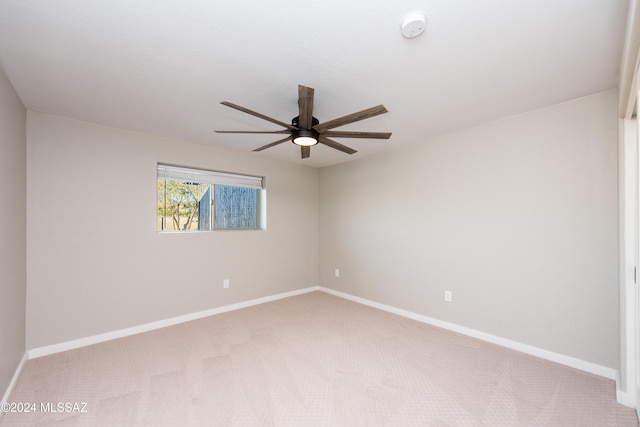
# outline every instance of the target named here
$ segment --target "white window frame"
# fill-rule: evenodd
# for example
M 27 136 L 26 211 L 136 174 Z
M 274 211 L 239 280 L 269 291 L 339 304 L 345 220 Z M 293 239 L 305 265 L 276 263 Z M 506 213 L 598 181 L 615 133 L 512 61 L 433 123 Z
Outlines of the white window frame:
M 162 163 L 158 163 L 156 182 L 161 179 L 165 179 L 179 182 L 230 186 L 250 188 L 259 190 L 258 195 L 256 219 L 257 223 L 257 227 L 253 228 L 214 228 L 213 221 L 208 230 L 161 230 L 157 228 L 157 233 L 192 233 L 218 231 L 241 231 L 266 230 L 266 198 L 265 177 L 243 174 L 219 171 L 193 167 L 188 167 Z M 156 221 L 159 215 L 156 211 Z M 216 208 L 212 205 L 212 210 Z

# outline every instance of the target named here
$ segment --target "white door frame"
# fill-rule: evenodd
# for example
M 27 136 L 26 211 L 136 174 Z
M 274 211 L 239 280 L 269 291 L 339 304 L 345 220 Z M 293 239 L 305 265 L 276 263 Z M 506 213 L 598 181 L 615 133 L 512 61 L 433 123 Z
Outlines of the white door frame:
M 620 267 L 619 271 L 620 353 L 620 369 L 617 381 L 617 398 L 618 402 L 627 406 L 638 408 L 640 404 L 640 383 L 639 378 L 640 372 L 638 347 L 640 328 L 638 322 L 639 299 L 637 283 L 638 277 L 638 243 L 640 230 L 639 225 L 640 221 L 638 207 L 640 196 L 639 174 L 640 164 L 639 138 L 638 121 L 634 118 L 620 120 L 619 127 L 619 251 Z
M 631 343 L 633 350 L 635 377 L 632 388 L 634 393 L 635 399 L 636 415 L 640 422 L 640 290 L 638 286 L 640 282 L 640 129 L 637 117 L 633 119 L 633 124 L 631 134 L 628 139 L 632 141 L 632 151 L 635 150 L 632 171 L 634 182 L 631 189 L 634 193 L 631 209 L 636 209 L 632 226 L 635 230 L 635 237 L 634 242 L 629 242 L 630 245 L 635 244 L 633 259 L 628 258 L 635 263 L 633 271 L 633 281 L 627 281 L 627 299 L 631 300 L 628 305 L 634 308 L 633 313 L 630 313 L 628 321 L 636 328 L 630 332 L 634 333 L 634 338 Z M 636 74 L 636 87 L 638 87 L 638 79 L 640 77 Z M 640 99 L 640 90 L 635 100 Z
M 638 122 L 636 115 L 639 110 L 638 100 L 640 96 L 639 76 L 640 72 L 640 0 L 629 0 L 627 22 L 623 52 L 621 59 L 618 98 L 619 130 L 618 134 L 619 172 L 618 190 L 619 200 L 619 311 L 620 318 L 619 331 L 619 374 L 617 378 L 617 401 L 640 410 L 640 294 L 637 283 L 640 279 L 639 262 L 640 215 L 639 211 L 640 191 L 639 173 L 640 167 L 640 151 Z

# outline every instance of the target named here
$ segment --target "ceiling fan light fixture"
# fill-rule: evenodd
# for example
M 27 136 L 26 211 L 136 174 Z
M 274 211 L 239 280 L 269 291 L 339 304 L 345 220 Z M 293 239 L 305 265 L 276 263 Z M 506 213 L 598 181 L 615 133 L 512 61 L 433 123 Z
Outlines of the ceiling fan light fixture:
M 301 129 L 292 131 L 292 139 L 294 144 L 301 146 L 312 146 L 317 144 L 319 137 L 318 133 L 314 130 Z

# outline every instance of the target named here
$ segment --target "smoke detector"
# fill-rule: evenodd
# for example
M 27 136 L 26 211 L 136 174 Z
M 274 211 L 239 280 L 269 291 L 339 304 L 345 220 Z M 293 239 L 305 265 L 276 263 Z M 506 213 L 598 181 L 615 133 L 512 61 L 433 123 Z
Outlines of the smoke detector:
M 424 31 L 426 27 L 426 15 L 422 12 L 418 11 L 416 12 L 412 12 L 405 16 L 402 22 L 401 27 L 402 35 L 406 38 L 415 38 L 421 35 Z

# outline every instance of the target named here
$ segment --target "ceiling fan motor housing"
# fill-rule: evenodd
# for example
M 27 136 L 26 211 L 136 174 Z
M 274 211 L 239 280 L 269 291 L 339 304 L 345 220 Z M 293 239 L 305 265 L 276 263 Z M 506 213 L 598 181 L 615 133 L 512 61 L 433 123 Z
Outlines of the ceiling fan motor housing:
M 292 125 L 298 128 L 300 128 L 299 123 L 299 116 L 297 116 L 292 119 Z M 318 125 L 319 124 L 319 120 L 317 118 L 313 117 L 312 118 L 312 126 Z

